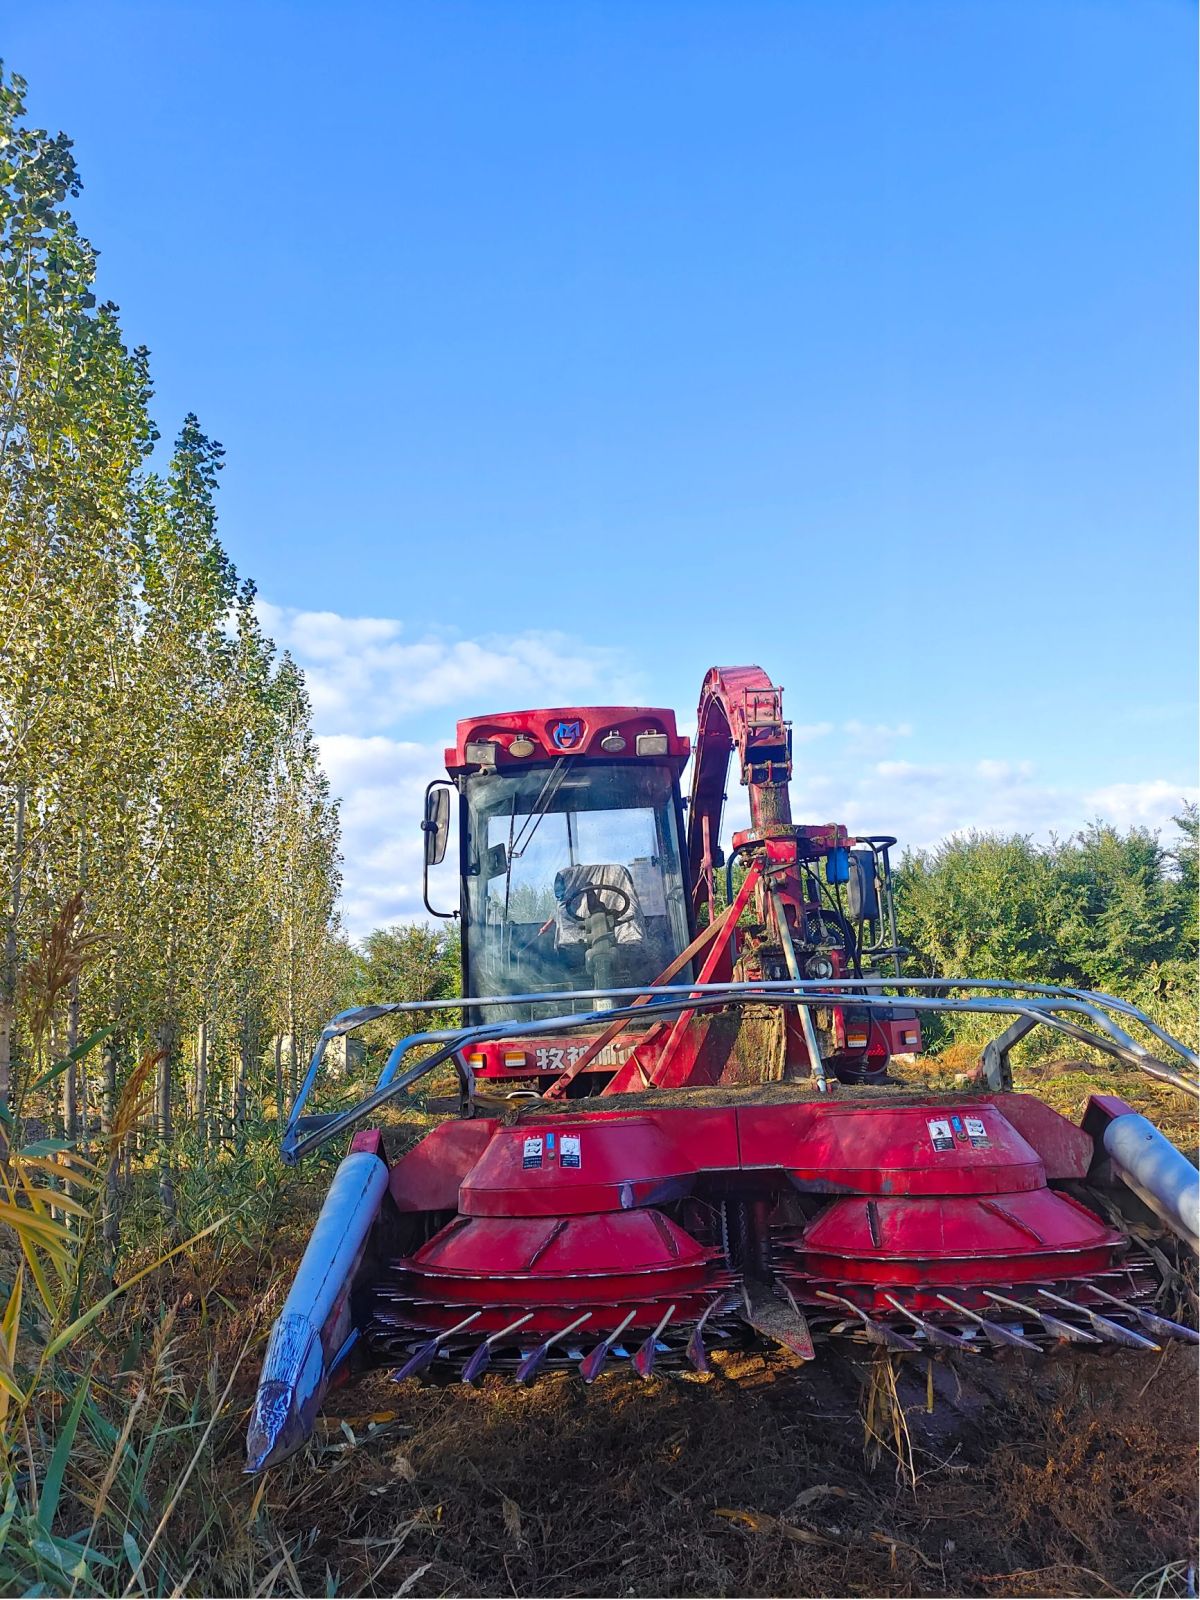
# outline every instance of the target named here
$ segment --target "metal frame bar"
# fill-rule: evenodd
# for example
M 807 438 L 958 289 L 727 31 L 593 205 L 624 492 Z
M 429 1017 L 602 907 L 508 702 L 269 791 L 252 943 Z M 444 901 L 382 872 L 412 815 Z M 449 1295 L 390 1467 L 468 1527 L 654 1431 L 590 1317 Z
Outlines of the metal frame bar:
M 766 875 L 757 859 L 751 865 L 736 895 L 725 909 L 713 919 L 711 938 L 693 992 L 702 991 L 707 988 L 727 948 L 727 937 L 735 927 L 753 892 Z M 650 1075 L 651 1083 L 661 1087 L 667 1073 L 667 1068 L 679 1049 L 692 1014 L 685 1008 L 678 1015 L 660 1055 Z
M 1140 1023 L 1191 1067 L 1200 1066 L 1195 1053 L 1151 1021 L 1139 1007 L 1100 993 L 1006 980 L 873 978 L 843 980 L 835 985 L 819 980 L 667 985 L 651 991 L 655 1002 L 547 1018 L 534 1025 L 539 1036 L 556 1036 L 584 1028 L 606 1027 L 623 1017 L 660 1018 L 686 1011 L 709 1011 L 735 1004 L 770 1002 L 804 1008 L 852 1005 L 870 1010 L 891 1009 L 898 1003 L 917 1011 L 994 1014 L 1028 1022 L 1027 1030 L 1041 1024 L 1115 1057 L 1162 1081 L 1200 1097 L 1200 1084 L 1148 1052 L 1105 1013 L 1107 1007 Z M 474 1043 L 520 1037 L 530 1032 L 530 1021 L 421 1032 L 400 1039 L 389 1054 L 374 1091 L 348 1110 L 333 1115 L 318 1128 L 301 1133 L 298 1122 L 319 1074 L 328 1041 L 381 1016 L 473 1006 L 478 1007 L 561 1002 L 562 992 L 379 1004 L 341 1013 L 323 1030 L 284 1131 L 281 1147 L 285 1163 L 291 1165 L 403 1091 L 449 1059 L 455 1065 L 464 1115 L 474 1107 L 474 1076 L 465 1052 Z M 888 994 L 884 990 L 945 990 L 954 989 L 996 990 L 1026 996 L 1025 1000 L 982 996 L 959 998 L 938 994 Z M 574 999 L 644 1000 L 646 989 L 629 987 L 572 991 Z M 414 1047 L 435 1044 L 434 1053 L 400 1072 L 402 1060 Z M 1089 1021 L 1091 1028 L 1069 1018 L 1072 1014 Z M 1002 1043 L 1004 1032 L 982 1051 Z M 1011 1045 L 999 1051 L 1002 1064 Z
M 815 1025 L 811 1015 L 811 1008 L 806 1007 L 801 1010 L 801 1026 L 810 1069 L 819 1092 L 827 1093 L 828 1083 Z M 775 915 L 787 966 L 794 982 L 803 982 L 785 909 L 777 888 L 771 883 L 768 892 Z

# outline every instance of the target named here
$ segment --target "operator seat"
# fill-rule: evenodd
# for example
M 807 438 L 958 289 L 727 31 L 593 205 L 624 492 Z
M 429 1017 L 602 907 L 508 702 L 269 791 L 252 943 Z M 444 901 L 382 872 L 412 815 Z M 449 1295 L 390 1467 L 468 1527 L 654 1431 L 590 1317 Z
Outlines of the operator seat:
M 573 899 L 576 912 L 580 904 L 580 891 L 590 887 L 601 889 L 607 887 L 618 891 L 628 899 L 628 909 L 623 912 L 613 928 L 613 936 L 618 946 L 644 943 L 647 936 L 646 924 L 631 874 L 625 865 L 613 864 L 579 864 L 562 869 L 555 877 L 555 948 L 586 944 L 586 923 L 566 909 Z M 618 900 L 613 896 L 614 910 Z

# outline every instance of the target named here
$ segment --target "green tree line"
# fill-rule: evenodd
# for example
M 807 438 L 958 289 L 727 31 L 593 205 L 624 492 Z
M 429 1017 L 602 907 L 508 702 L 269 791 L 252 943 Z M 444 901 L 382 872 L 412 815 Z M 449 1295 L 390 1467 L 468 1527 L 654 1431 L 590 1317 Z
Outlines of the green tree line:
M 217 535 L 216 488 L 223 453 L 189 414 L 166 463 L 156 466 L 148 353 L 125 342 L 115 304 L 96 302 L 96 257 L 68 209 L 80 186 L 69 140 L 27 124 L 22 79 L 0 75 L 0 662 L 0 1108 L 54 1116 L 68 1139 L 101 1126 L 127 1074 L 150 1052 L 156 1057 L 155 1128 L 167 1148 L 185 1116 L 205 1141 L 284 1096 L 307 1046 L 335 1000 L 343 954 L 334 916 L 339 883 L 338 815 L 319 764 L 303 677 L 260 630 L 252 584 L 239 578 Z M 75 1058 L 31 1099 L 31 1085 L 72 1051 Z
M 946 841 L 936 851 L 906 853 L 895 877 L 901 940 L 911 951 L 906 970 L 932 976 L 1020 979 L 1100 990 L 1135 1002 L 1192 1044 L 1197 1036 L 1197 976 L 1198 812 L 1191 804 L 1174 819 L 1178 833 L 1174 844 L 1143 827 L 1120 830 L 1099 820 L 1068 839 L 1037 845 L 1030 836 L 973 833 Z
M 188 415 L 161 470 L 155 466 L 148 353 L 125 343 L 115 305 L 95 302 L 96 258 L 68 209 L 80 186 L 69 139 L 27 126 L 21 79 L 0 77 L 0 536 L 6 581 L 0 591 L 0 1106 L 16 1103 L 52 1062 L 104 1031 L 104 1045 L 58 1075 L 33 1108 L 44 1113 L 50 1092 L 64 1134 L 87 1133 L 147 1051 L 158 1056 L 155 1125 L 167 1146 L 183 1118 L 206 1140 L 287 1099 L 321 1020 L 350 999 L 436 997 L 458 988 L 451 941 L 420 927 L 376 932 L 356 956 L 337 935 L 338 821 L 317 756 L 302 675 L 260 631 L 251 584 L 239 578 L 217 536 L 216 487 L 223 452 Z M 1037 979 L 1107 989 L 1140 1001 L 1194 1033 L 1196 811 L 1180 816 L 1181 844 L 1171 848 L 1142 828 L 1123 833 L 1099 823 L 1072 839 L 1040 847 L 1024 836 L 971 835 L 905 858 L 897 876 L 901 929 L 917 972 Z

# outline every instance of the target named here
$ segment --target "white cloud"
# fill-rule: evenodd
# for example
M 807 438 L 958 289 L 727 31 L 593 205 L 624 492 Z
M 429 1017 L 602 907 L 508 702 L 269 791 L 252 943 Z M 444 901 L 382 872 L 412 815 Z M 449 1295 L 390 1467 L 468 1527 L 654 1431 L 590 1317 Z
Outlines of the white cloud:
M 871 724 L 854 719 L 843 723 L 843 732 L 854 737 L 866 737 L 888 739 L 911 736 L 913 729 L 912 723 L 904 722 L 893 724 L 879 723 Z
M 1121 828 L 1139 825 L 1173 834 L 1171 820 L 1187 800 L 1196 800 L 1199 790 L 1157 779 L 1142 783 L 1112 785 L 1085 793 L 1040 782 L 1034 762 L 983 759 L 970 763 L 926 763 L 888 759 L 864 766 L 849 759 L 853 745 L 849 743 L 819 772 L 798 766 L 791 785 L 793 818 L 804 823 L 840 822 L 861 835 L 892 834 L 904 848 L 932 849 L 949 837 L 975 830 L 1030 834 L 1043 843 L 1053 834 L 1067 838 L 1097 816 Z M 723 827 L 725 833 L 748 825 L 746 790 L 731 784 Z
M 1183 786 L 1158 779 L 1149 781 L 1117 783 L 1091 791 L 1083 797 L 1089 819 L 1098 816 L 1121 827 L 1139 826 L 1160 827 L 1168 820 L 1182 811 L 1185 803 L 1196 801 L 1200 792 L 1195 787 Z
M 811 724 L 793 724 L 792 729 L 792 735 L 793 745 L 804 744 L 824 737 L 834 732 L 834 724 L 828 721 Z
M 318 735 L 322 761 L 341 807 L 344 886 L 342 901 L 343 920 L 352 937 L 360 937 L 375 926 L 426 914 L 421 899 L 422 857 L 420 824 L 426 784 L 443 770 L 443 748 L 378 735 L 362 737 L 344 734 Z
M 1067 837 L 1097 816 L 1124 828 L 1136 823 L 1171 833 L 1171 818 L 1199 791 L 1158 779 L 1138 784 L 1118 784 L 1086 793 L 1040 782 L 1033 762 L 986 759 L 972 763 L 925 764 L 884 760 L 857 774 L 847 773 L 843 781 L 806 778 L 793 784 L 793 814 L 799 818 L 818 810 L 812 821 L 844 821 L 853 832 L 894 834 L 905 847 L 933 848 L 949 836 L 973 830 L 1027 833 L 1044 842 L 1052 834 Z M 837 816 L 829 813 L 832 798 Z
M 1040 840 L 1071 835 L 1097 815 L 1123 828 L 1136 824 L 1171 832 L 1170 818 L 1199 792 L 1158 779 L 1139 784 L 1117 784 L 1085 794 L 1040 783 L 1031 762 L 985 761 L 957 764 L 881 761 L 868 768 L 798 773 L 792 784 L 793 815 L 798 822 L 842 822 L 857 834 L 895 834 L 902 847 L 932 849 L 947 838 L 970 830 L 1030 833 Z M 421 807 L 425 784 L 443 771 L 443 747 L 370 736 L 332 735 L 319 740 L 334 791 L 343 797 L 344 920 L 353 937 L 384 923 L 425 916 L 421 898 Z M 745 788 L 731 780 L 723 827 L 724 837 L 749 823 Z M 436 871 L 433 903 L 452 910 L 456 891 L 452 866 Z
M 870 761 L 887 757 L 898 739 L 905 739 L 913 734 L 913 724 L 906 722 L 891 724 L 882 722 L 874 723 L 853 719 L 843 723 L 840 730 L 844 738 L 846 750 L 862 761 Z
M 640 703 L 644 690 L 616 652 L 549 631 L 469 639 L 429 624 L 417 634 L 397 618 L 343 617 L 333 612 L 286 610 L 263 602 L 259 607 L 265 629 L 305 670 L 323 762 L 342 807 L 344 872 L 343 919 L 354 938 L 382 924 L 426 915 L 422 902 L 421 808 L 425 785 L 444 772 L 444 751 L 457 717 L 492 710 L 561 703 Z M 893 833 L 905 847 L 932 848 L 949 836 L 972 829 L 1029 833 L 1040 839 L 1069 835 L 1097 816 L 1123 827 L 1142 825 L 1170 832 L 1170 819 L 1198 790 L 1159 777 L 1086 789 L 1050 786 L 1027 759 L 999 756 L 937 763 L 892 756 L 893 741 L 916 738 L 912 724 L 861 722 L 797 724 L 792 733 L 799 755 L 792 785 L 792 814 L 800 822 L 841 822 L 860 834 Z M 748 825 L 746 792 L 731 769 L 723 834 Z M 434 872 L 432 900 L 450 910 L 457 894 L 454 867 L 448 864 Z
M 1160 779 L 1138 784 L 1117 784 L 1083 794 L 1039 782 L 1032 763 L 989 760 L 960 764 L 881 761 L 863 769 L 838 762 L 836 769 L 797 773 L 792 785 L 793 816 L 802 823 L 842 822 L 857 834 L 893 834 L 903 847 L 931 849 L 950 836 L 971 830 L 1030 833 L 1043 842 L 1053 833 L 1065 838 L 1097 815 L 1123 828 L 1136 824 L 1171 832 L 1170 818 L 1199 792 Z M 321 752 L 335 793 L 343 797 L 344 922 L 354 938 L 383 923 L 425 916 L 421 898 L 421 809 L 425 784 L 443 772 L 443 747 L 377 736 L 338 735 L 320 737 Z M 722 834 L 748 825 L 746 790 L 731 777 Z M 456 890 L 453 867 L 436 868 L 432 899 L 449 911 L 454 906 Z
M 932 848 L 949 835 L 970 830 L 1026 832 L 1045 837 L 1052 830 L 1070 831 L 1084 820 L 1072 798 L 1035 782 L 1031 763 L 985 760 L 974 763 L 923 764 L 912 762 L 881 762 L 847 788 L 843 810 L 847 825 L 864 833 L 891 833 L 906 847 Z
M 529 705 L 640 702 L 642 689 L 616 652 L 550 631 L 468 638 L 428 624 L 416 630 L 394 617 L 347 617 L 331 611 L 306 611 L 257 602 L 262 626 L 280 647 L 290 651 L 305 673 L 323 762 L 341 806 L 344 886 L 342 900 L 343 922 L 354 938 L 383 923 L 424 916 L 420 822 L 424 787 L 444 771 L 444 746 L 452 742 L 454 721 L 460 716 Z M 423 731 L 434 712 L 442 740 L 430 744 L 401 734 Z M 453 873 L 444 868 L 439 879 L 444 890 L 454 891 Z
M 931 766 L 923 766 L 909 761 L 897 760 L 885 760 L 875 763 L 874 771 L 879 777 L 897 782 L 921 781 L 926 782 L 932 777 L 940 775 L 944 769 Z
M 344 617 L 336 613 L 302 611 L 258 602 L 263 627 L 280 646 L 291 651 L 305 672 L 317 727 L 324 732 L 357 733 L 392 730 L 405 718 L 440 707 L 468 707 L 472 713 L 520 706 L 568 704 L 589 698 L 598 703 L 636 703 L 641 692 L 618 652 L 551 631 L 528 631 L 514 635 L 489 634 L 471 638 L 429 627 L 415 634 L 400 619 Z

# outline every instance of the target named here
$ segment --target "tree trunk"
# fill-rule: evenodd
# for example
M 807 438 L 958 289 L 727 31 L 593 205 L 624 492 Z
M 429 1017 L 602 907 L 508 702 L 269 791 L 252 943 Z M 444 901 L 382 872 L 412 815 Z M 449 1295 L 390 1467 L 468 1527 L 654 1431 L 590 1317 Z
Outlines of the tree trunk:
M 66 1140 L 74 1142 L 78 1137 L 78 1097 L 79 1075 L 78 1063 L 72 1059 L 62 1074 L 62 1109 L 63 1135 Z M 66 1047 L 64 1054 L 69 1055 L 79 1042 L 79 979 L 77 974 L 71 982 L 67 1011 Z
M 174 1025 L 169 1021 L 164 1021 L 159 1029 L 158 1044 L 160 1055 L 157 1072 L 157 1135 L 163 1145 L 169 1147 L 173 1138 L 172 1115 L 172 1076 L 174 1045 Z
M 0 1109 L 7 1110 L 11 1101 L 17 977 L 18 969 L 18 926 L 22 908 L 26 794 L 25 784 L 21 783 L 17 788 L 14 839 L 14 862 L 9 911 L 5 926 L 3 965 L 0 971 Z
M 248 1083 L 252 1050 L 252 1027 L 250 1018 L 247 1014 L 242 1021 L 234 1110 L 235 1136 L 240 1150 L 243 1146 L 247 1107 Z
M 195 1089 L 197 1133 L 202 1148 L 206 1147 L 208 1138 L 207 1112 L 208 1108 L 208 1059 L 209 1041 L 207 1019 L 202 1017 L 198 1028 Z
M 119 1242 L 120 1168 L 123 1152 L 120 1146 L 112 1141 L 112 1133 L 117 1101 L 117 1048 L 111 1037 L 105 1047 L 103 1062 L 103 1088 L 101 1106 L 101 1132 L 106 1142 L 107 1158 L 103 1213 L 101 1234 L 111 1259 L 115 1255 Z
M 277 1121 L 281 1129 L 284 1119 L 284 1092 L 282 1054 L 282 1035 L 276 1030 L 273 1043 L 274 1057 L 274 1085 Z
M 173 1232 L 177 1226 L 177 1215 L 171 1161 L 171 1147 L 173 1142 L 172 1103 L 172 1080 L 176 1030 L 173 1018 L 161 1024 L 159 1035 L 159 1049 L 161 1053 L 158 1069 L 157 1096 L 157 1136 L 159 1147 L 159 1195 L 165 1218 Z
M 288 967 L 288 1027 L 290 1079 L 290 1098 L 293 1104 L 299 1088 L 296 1036 L 296 992 L 295 969 L 296 956 L 294 931 L 289 931 Z

